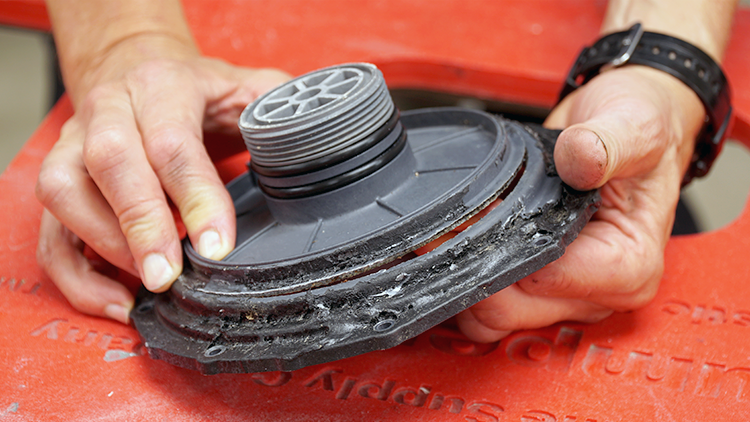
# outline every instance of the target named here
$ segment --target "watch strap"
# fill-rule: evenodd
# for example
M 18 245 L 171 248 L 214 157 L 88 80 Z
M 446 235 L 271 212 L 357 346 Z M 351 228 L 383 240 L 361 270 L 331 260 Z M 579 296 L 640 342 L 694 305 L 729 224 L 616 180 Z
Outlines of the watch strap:
M 706 119 L 705 124 L 696 142 L 695 151 L 689 168 L 683 180 L 683 185 L 687 184 L 692 178 L 704 176 L 719 153 L 730 122 L 732 109 L 728 82 L 720 66 L 709 56 L 699 48 L 679 39 L 663 34 L 643 31 L 642 26 L 638 23 L 628 30 L 607 35 L 582 50 L 567 77 L 563 88 L 560 94 L 559 101 L 607 68 L 616 67 L 626 64 L 636 64 L 648 66 L 665 72 L 679 79 L 694 91 L 706 109 Z

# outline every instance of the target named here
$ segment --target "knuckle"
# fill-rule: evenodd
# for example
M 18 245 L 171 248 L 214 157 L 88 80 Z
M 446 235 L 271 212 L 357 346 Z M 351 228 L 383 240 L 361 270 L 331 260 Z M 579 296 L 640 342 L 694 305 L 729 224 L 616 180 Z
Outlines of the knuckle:
M 102 84 L 94 86 L 85 96 L 83 103 L 83 108 L 90 110 L 95 108 L 96 105 L 100 103 L 109 101 L 115 94 L 116 90 L 112 84 Z
M 83 159 L 87 169 L 96 173 L 106 172 L 107 170 L 118 167 L 124 160 L 125 155 L 128 149 L 128 142 L 124 133 L 113 128 L 93 129 L 88 135 L 84 143 L 83 155 Z
M 590 312 L 589 314 L 581 318 L 577 319 L 580 322 L 591 324 L 600 322 L 611 315 L 614 311 L 611 309 L 605 308 L 607 309 L 598 310 Z
M 149 135 L 146 144 L 146 148 L 150 159 L 156 166 L 166 168 L 171 172 L 181 172 L 187 169 L 187 153 L 188 143 L 192 140 L 193 136 L 187 136 L 183 131 L 171 126 L 165 125 L 155 129 Z
M 655 295 L 661 280 L 663 274 L 664 268 L 663 252 L 655 252 L 648 250 L 644 250 L 639 261 L 642 263 L 638 272 L 628 281 L 623 284 L 623 289 L 619 292 L 634 298 L 639 297 L 643 297 L 647 298 L 646 303 Z
M 483 326 L 492 330 L 499 331 L 513 331 L 522 327 L 523 322 L 517 313 L 513 312 L 510 307 L 502 303 L 495 303 L 491 309 L 470 308 L 473 315 L 477 322 Z
M 151 198 L 132 203 L 119 210 L 117 214 L 122 232 L 125 236 L 132 247 L 148 247 L 161 240 L 165 239 L 164 231 L 165 223 L 155 216 L 162 214 L 156 210 L 164 205 L 162 201 L 157 198 Z
M 85 244 L 104 259 L 116 265 L 124 264 L 130 258 L 131 254 L 126 241 L 119 226 L 115 225 L 111 227 L 107 227 L 102 230 L 97 230 L 94 236 L 88 236 Z
M 48 164 L 43 165 L 38 176 L 35 188 L 35 193 L 37 198 L 44 206 L 49 208 L 62 199 L 74 186 L 72 174 L 72 170 L 66 165 L 62 163 Z
M 640 293 L 633 296 L 630 302 L 628 310 L 634 310 L 642 308 L 649 304 L 655 297 L 658 289 L 653 289 L 647 288 Z
M 661 276 L 653 277 L 643 283 L 639 290 L 630 294 L 626 310 L 635 310 L 646 306 L 654 299 L 658 291 L 659 284 Z
M 128 150 L 129 144 L 124 133 L 112 128 L 105 128 L 91 132 L 87 137 L 83 149 L 83 161 L 89 171 L 95 174 L 105 173 L 111 170 L 119 168 L 125 161 Z
M 80 124 L 76 118 L 76 115 L 66 121 L 62 126 L 60 130 L 60 134 L 59 139 L 65 139 L 73 135 L 78 129 Z
M 77 310 L 84 313 L 89 314 L 97 314 L 96 304 L 97 302 L 90 294 L 84 291 L 80 292 L 76 291 L 75 294 L 66 292 L 65 296 L 71 305 Z
M 625 299 L 622 301 L 617 301 L 621 304 L 613 309 L 619 311 L 630 311 L 642 308 L 649 304 L 655 297 L 658 291 L 663 272 L 663 261 L 658 260 L 651 265 L 646 265 L 647 268 L 631 283 L 626 283 L 629 287 L 622 292 Z
M 559 271 L 553 271 L 545 268 L 544 273 L 533 274 L 517 283 L 521 289 L 530 294 L 540 296 L 545 296 L 554 292 L 564 292 L 570 290 L 574 284 L 574 280 L 570 277 Z

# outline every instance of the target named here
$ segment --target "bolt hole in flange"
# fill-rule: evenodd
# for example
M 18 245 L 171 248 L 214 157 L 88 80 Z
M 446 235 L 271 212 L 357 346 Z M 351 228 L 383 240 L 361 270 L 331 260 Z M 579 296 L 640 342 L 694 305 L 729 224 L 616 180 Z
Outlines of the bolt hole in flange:
M 380 71 L 371 64 L 357 63 L 330 67 L 303 75 L 260 97 L 244 110 L 238 123 L 251 157 L 251 171 L 226 185 L 235 205 L 237 224 L 237 248 L 220 262 L 199 256 L 187 240 L 184 245 L 185 270 L 169 292 L 155 295 L 141 289 L 132 318 L 152 356 L 206 373 L 290 370 L 397 345 L 513 283 L 560 256 L 596 210 L 600 200 L 597 192 L 579 192 L 564 186 L 555 173 L 551 158 L 557 132 L 514 122 L 476 110 L 437 108 L 400 113 L 394 106 Z M 373 319 L 372 309 L 390 309 Z M 220 336 L 223 345 L 211 343 Z
M 397 321 L 390 319 L 386 319 L 388 320 L 384 320 L 380 321 L 373 326 L 373 330 L 377 332 L 384 332 L 389 330 L 395 326 L 396 322 Z
M 222 354 L 227 350 L 226 346 L 220 345 L 215 345 L 210 347 L 204 352 L 204 356 L 209 357 L 214 357 L 218 356 Z
M 153 308 L 154 307 L 153 302 L 144 302 L 146 303 L 142 303 L 136 308 L 136 312 L 142 314 L 150 312 Z
M 549 244 L 552 240 L 552 238 L 548 236 L 539 236 L 541 237 L 536 237 L 533 241 L 534 246 L 539 247 L 545 246 L 545 245 Z

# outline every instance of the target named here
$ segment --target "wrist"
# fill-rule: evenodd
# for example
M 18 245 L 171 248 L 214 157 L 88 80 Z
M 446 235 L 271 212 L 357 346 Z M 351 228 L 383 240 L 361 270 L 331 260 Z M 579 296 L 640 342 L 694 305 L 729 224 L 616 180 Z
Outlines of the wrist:
M 97 85 L 117 80 L 123 76 L 131 69 L 142 63 L 153 60 L 186 60 L 199 57 L 200 53 L 191 38 L 167 32 L 139 32 L 118 38 L 104 48 L 81 57 L 75 66 L 71 66 L 72 70 L 66 77 L 66 86 L 74 104 L 79 104 L 90 90 Z
M 645 31 L 656 32 L 675 37 L 694 45 L 702 50 L 718 63 L 720 63 L 729 38 L 732 19 L 737 0 L 664 0 L 660 1 L 642 0 L 610 0 L 601 29 L 602 35 L 626 30 L 637 22 L 641 23 Z
M 115 78 L 141 62 L 156 58 L 177 59 L 199 54 L 193 40 L 179 0 L 78 0 L 74 1 L 60 0 L 46 0 L 48 12 L 52 26 L 66 88 L 74 103 L 78 104 L 89 90 L 97 84 Z

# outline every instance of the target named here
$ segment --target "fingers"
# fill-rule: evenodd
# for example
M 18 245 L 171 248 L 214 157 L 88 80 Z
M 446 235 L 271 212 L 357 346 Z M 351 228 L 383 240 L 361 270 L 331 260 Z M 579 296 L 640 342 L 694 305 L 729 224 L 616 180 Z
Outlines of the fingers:
M 45 159 L 39 174 L 36 190 L 36 195 L 40 202 L 60 221 L 99 254 L 108 261 L 132 274 L 138 274 L 126 240 L 120 229 L 118 220 L 89 176 L 81 156 L 81 141 L 84 136 L 78 120 L 73 117 L 62 128 L 60 138 Z
M 177 206 L 191 241 L 197 252 L 207 258 L 217 260 L 223 258 L 233 249 L 236 231 L 233 204 L 207 153 L 202 141 L 202 124 L 205 100 L 203 96 L 183 73 L 174 71 L 171 78 L 162 77 L 159 85 L 149 84 L 142 80 L 133 81 L 138 86 L 131 88 L 134 114 L 139 125 L 145 151 L 152 168 L 168 195 Z M 164 72 L 164 68 L 139 68 L 140 78 L 146 78 Z M 164 91 L 171 92 L 169 96 L 159 94 Z
M 656 293 L 663 269 L 663 250 L 668 234 L 661 233 L 657 228 L 670 225 L 670 205 L 658 202 L 655 198 L 669 202 L 673 200 L 668 193 L 658 189 L 643 189 L 626 182 L 613 182 L 601 189 L 605 205 L 568 248 L 563 257 L 472 308 L 459 317 L 459 325 L 467 336 L 478 341 L 496 341 L 514 330 L 536 328 L 566 320 L 593 322 L 608 316 L 613 310 L 622 311 L 635 309 L 648 303 Z
M 491 323 L 486 324 L 478 319 L 474 312 L 472 307 L 457 315 L 456 320 L 459 330 L 471 340 L 481 343 L 491 343 L 502 339 L 511 334 L 514 330 L 505 330 L 498 328 L 491 328 L 495 325 Z M 490 318 L 493 320 L 500 320 L 503 318 Z
M 40 234 L 38 261 L 76 308 L 87 313 L 106 316 L 125 322 L 133 299 L 123 286 L 97 272 L 81 252 L 83 242 L 104 259 L 140 277 L 145 287 L 154 292 L 166 291 L 182 270 L 182 250 L 173 214 L 167 202 L 167 194 L 177 206 L 191 241 L 200 255 L 213 259 L 221 259 L 234 247 L 236 229 L 232 203 L 207 154 L 202 141 L 202 128 L 237 133 L 236 121 L 245 106 L 267 90 L 288 79 L 288 75 L 278 71 L 241 69 L 216 60 L 196 58 L 182 62 L 161 60 L 141 63 L 137 68 L 123 70 L 118 81 L 94 87 L 69 123 L 64 124 L 60 139 L 43 163 L 37 186 L 37 196 L 47 209 Z
M 145 287 L 154 292 L 166 291 L 180 273 L 182 264 L 182 254 L 178 234 L 160 182 L 150 164 L 145 152 L 127 92 L 119 86 L 107 85 L 96 89 L 90 93 L 84 106 L 88 120 L 83 151 L 83 160 L 90 175 L 116 215 Z
M 233 249 L 236 231 L 232 203 L 202 144 L 202 127 L 206 105 L 217 105 L 208 125 L 223 124 L 224 117 L 240 113 L 246 104 L 266 89 L 287 78 L 282 72 L 240 70 L 217 61 L 199 59 L 200 66 L 170 61 L 153 61 L 142 64 L 120 83 L 101 85 L 92 90 L 46 162 L 39 179 L 38 194 L 40 199 L 62 222 L 108 261 L 139 275 L 148 289 L 157 292 L 166 290 L 181 272 L 182 254 L 178 235 L 164 190 L 177 205 L 191 241 L 200 254 L 210 259 L 220 259 Z
M 121 284 L 95 271 L 81 252 L 83 244 L 75 235 L 66 228 L 45 209 L 42 216 L 39 241 L 37 252 L 37 259 L 40 265 L 76 310 L 89 314 L 107 317 L 127 324 L 129 320 L 129 313 L 133 306 L 134 300 L 129 291 Z
M 482 301 L 457 316 L 457 323 L 462 332 L 472 340 L 480 342 L 491 342 L 496 341 L 519 329 L 531 329 L 544 327 L 560 321 L 567 320 L 585 322 L 596 322 L 610 315 L 612 311 L 599 305 L 584 300 L 542 297 L 532 295 L 513 285 Z
M 587 233 L 582 233 L 577 240 L 568 247 L 563 257 L 517 283 L 518 287 L 525 292 L 532 295 L 551 298 L 573 298 L 582 299 L 612 309 L 623 311 L 635 309 L 643 306 L 651 300 L 655 294 L 663 271 L 663 253 L 655 240 L 639 236 L 629 237 L 617 232 L 619 229 L 600 221 L 593 221 L 586 227 Z
M 631 310 L 644 305 L 654 297 L 663 271 L 663 254 L 673 220 L 679 183 L 692 150 L 692 143 L 702 118 L 702 110 L 693 93 L 676 79 L 655 70 L 636 66 L 628 66 L 603 73 L 569 96 L 552 112 L 545 124 L 550 127 L 566 128 L 558 138 L 553 155 L 558 173 L 569 186 L 582 190 L 601 188 L 602 207 L 567 250 L 563 257 L 461 315 L 458 324 L 469 337 L 483 341 L 493 341 L 513 330 L 539 327 L 568 319 L 583 321 L 599 320 L 614 310 Z
M 561 258 L 519 282 L 518 286 L 528 293 L 547 297 L 580 298 L 620 311 L 636 309 L 648 303 L 656 293 L 663 270 L 663 252 L 669 237 L 679 193 L 669 182 L 673 177 L 668 164 L 661 164 L 651 172 L 653 176 L 646 180 L 613 180 L 601 188 L 602 206 Z

